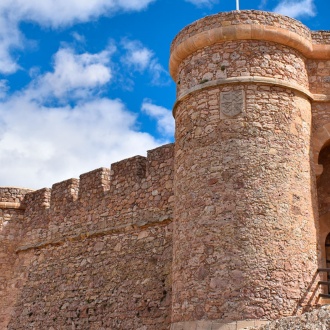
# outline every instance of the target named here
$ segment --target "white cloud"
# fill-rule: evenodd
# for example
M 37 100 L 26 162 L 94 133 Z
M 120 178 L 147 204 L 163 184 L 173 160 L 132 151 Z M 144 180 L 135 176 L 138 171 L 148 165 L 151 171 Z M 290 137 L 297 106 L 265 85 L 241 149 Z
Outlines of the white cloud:
M 85 44 L 86 43 L 86 39 L 84 35 L 82 35 L 77 32 L 73 32 L 72 35 L 72 36 L 74 39 L 75 40 L 79 43 Z
M 151 100 L 147 99 L 145 99 L 141 107 L 142 111 L 143 111 L 152 118 L 156 119 L 157 121 L 157 128 L 160 133 L 164 136 L 171 136 L 171 138 L 174 134 L 174 125 L 175 125 L 171 110 L 164 108 L 164 107 L 153 104 Z
M 136 70 L 141 72 L 145 70 L 149 67 L 151 62 L 154 55 L 152 51 L 142 45 L 142 43 L 138 41 L 132 41 L 125 39 L 122 42 L 123 47 L 126 51 L 126 53 L 122 58 L 122 62 L 132 68 Z
M 50 72 L 40 75 L 36 70 L 34 80 L 24 89 L 11 95 L 6 92 L 7 84 L 5 80 L 0 82 L 0 93 L 4 98 L 0 104 L 0 186 L 23 186 L 33 188 L 40 188 L 72 177 L 76 177 L 85 172 L 103 166 L 108 167 L 110 163 L 138 154 L 145 155 L 146 151 L 169 141 L 165 140 L 157 140 L 150 134 L 138 131 L 137 116 L 128 110 L 120 99 L 111 99 L 99 96 L 102 89 L 111 79 L 112 73 L 109 67 L 112 48 L 108 49 L 96 54 L 85 53 L 77 55 L 71 48 L 62 48 L 54 56 L 54 68 Z M 157 118 L 162 125 L 166 126 L 165 116 L 154 112 L 153 116 Z M 74 99 L 75 105 L 63 105 L 64 101 Z
M 8 85 L 8 81 L 4 79 L 0 79 L 0 100 L 6 97 L 7 93 L 9 89 Z
M 161 114 L 151 110 L 151 106 L 157 107 L 149 102 L 150 113 L 158 122 L 159 127 L 163 127 L 164 140 L 158 140 L 149 134 L 138 131 L 137 116 L 130 111 L 120 99 L 112 99 L 100 96 L 107 85 L 121 78 L 116 76 L 117 72 L 125 69 L 121 67 L 114 68 L 111 58 L 116 49 L 113 45 L 98 53 L 78 53 L 70 46 L 64 46 L 53 56 L 53 67 L 49 72 L 41 73 L 38 67 L 30 68 L 31 83 L 25 88 L 12 94 L 8 93 L 7 80 L 0 80 L 0 186 L 22 186 L 40 188 L 71 177 L 76 177 L 85 172 L 137 154 L 145 155 L 146 151 L 167 142 L 166 135 L 170 130 L 165 113 Z M 117 11 L 142 10 L 155 0 L 0 0 L 0 73 L 14 73 L 19 67 L 15 59 L 11 55 L 11 50 L 24 46 L 24 37 L 19 28 L 20 21 L 32 21 L 41 25 L 55 28 L 89 20 L 101 15 L 110 15 Z M 131 54 L 131 64 L 127 68 L 151 74 L 154 84 L 169 76 L 159 63 L 153 52 L 136 41 L 137 48 L 126 49 L 126 55 Z M 82 35 L 72 34 L 76 41 L 83 42 Z
M 186 0 L 184 1 L 189 2 L 198 7 L 204 7 L 202 6 L 211 7 L 214 5 L 219 3 L 219 1 L 217 0 Z
M 116 49 L 113 47 L 108 47 L 110 48 L 96 54 L 85 53 L 81 54 L 76 54 L 72 48 L 62 48 L 54 56 L 54 72 L 49 72 L 35 80 L 27 92 L 35 98 L 47 97 L 52 95 L 58 98 L 68 97 L 73 98 L 89 95 L 94 88 L 99 87 L 109 82 L 112 78 L 112 74 L 110 66 L 110 57 Z
M 62 180 L 77 176 L 82 173 L 103 166 L 109 166 L 109 163 L 139 154 L 145 154 L 146 150 L 154 148 L 160 144 L 151 135 L 135 130 L 136 117 L 126 109 L 122 101 L 103 98 L 84 102 L 74 107 L 60 107 L 54 108 L 42 106 L 22 95 L 17 95 L 7 102 L 0 104 L 0 157 L 1 163 L 0 170 L 1 186 L 24 186 L 32 188 L 40 188 Z
M 169 74 L 161 65 L 156 59 L 153 59 L 150 64 L 150 68 L 151 82 L 153 85 L 167 85 L 170 83 L 170 79 Z
M 8 21 L 4 14 L 0 9 L 0 73 L 9 74 L 16 71 L 19 67 L 15 60 L 12 57 L 10 53 L 12 49 L 22 47 L 24 38 L 18 29 L 16 25 Z
M 169 74 L 162 66 L 158 61 L 153 52 L 142 44 L 140 41 L 134 40 L 123 39 L 121 43 L 126 52 L 121 59 L 122 63 L 129 68 L 142 73 L 148 71 L 151 77 L 151 83 L 155 85 L 161 85 L 169 83 Z
M 56 28 L 74 24 L 78 22 L 85 22 L 103 15 L 112 15 L 119 11 L 137 11 L 145 9 L 151 3 L 156 0 L 41 0 L 1 0 L 0 5 L 0 73 L 10 74 L 16 71 L 19 67 L 15 60 L 11 54 L 12 50 L 24 47 L 24 37 L 19 28 L 20 22 L 27 21 L 31 21 L 44 26 Z
M 268 0 L 261 0 L 259 5 L 258 8 L 259 9 L 261 10 L 264 9 L 267 4 Z
M 156 0 L 41 0 L 2 0 L 0 4 L 0 12 L 6 15 L 10 21 L 33 21 L 45 26 L 49 26 L 56 27 L 65 25 L 69 25 L 76 22 L 84 22 L 102 15 L 110 15 L 120 11 L 137 11 L 145 9 L 150 4 Z
M 280 14 L 289 16 L 294 18 L 310 16 L 312 17 L 316 15 L 315 9 L 314 0 L 282 0 L 273 10 L 273 11 Z

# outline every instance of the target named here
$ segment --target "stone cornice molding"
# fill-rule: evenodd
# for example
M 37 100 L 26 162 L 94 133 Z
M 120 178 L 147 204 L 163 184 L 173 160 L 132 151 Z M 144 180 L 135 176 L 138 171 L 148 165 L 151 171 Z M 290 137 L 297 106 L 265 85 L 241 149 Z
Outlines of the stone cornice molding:
M 173 108 L 173 116 L 175 117 L 176 108 L 179 103 L 189 95 L 197 91 L 217 86 L 225 85 L 230 84 L 239 84 L 246 83 L 263 84 L 287 88 L 294 90 L 304 95 L 308 98 L 313 101 L 320 102 L 330 102 L 330 95 L 316 94 L 311 93 L 307 88 L 296 83 L 287 81 L 281 79 L 273 78 L 258 76 L 243 76 L 239 77 L 234 77 L 209 81 L 202 84 L 199 84 L 178 94 L 176 102 Z
M 59 246 L 64 244 L 68 242 L 80 241 L 97 237 L 109 235 L 114 233 L 118 233 L 131 231 L 135 231 L 138 229 L 144 229 L 160 225 L 167 225 L 173 221 L 172 217 L 168 216 L 164 216 L 158 220 L 147 223 L 148 224 L 142 223 L 121 225 L 109 227 L 93 230 L 88 232 L 83 230 L 77 232 L 73 235 L 59 237 L 44 241 L 38 241 L 19 246 L 15 252 L 18 253 L 36 249 L 40 249 L 44 248 L 48 246 Z
M 15 202 L 0 202 L 0 209 L 16 209 L 25 210 L 26 207 L 23 204 Z
M 255 24 L 241 24 L 237 25 L 223 26 L 210 29 L 196 34 L 188 38 L 173 48 L 170 57 L 170 73 L 175 82 L 177 79 L 178 69 L 181 62 L 187 57 L 198 50 L 211 45 L 228 41 L 245 40 L 258 40 L 274 42 L 296 49 L 306 57 L 312 59 L 330 59 L 330 44 L 315 44 L 310 40 L 292 31 L 282 28 L 272 26 Z

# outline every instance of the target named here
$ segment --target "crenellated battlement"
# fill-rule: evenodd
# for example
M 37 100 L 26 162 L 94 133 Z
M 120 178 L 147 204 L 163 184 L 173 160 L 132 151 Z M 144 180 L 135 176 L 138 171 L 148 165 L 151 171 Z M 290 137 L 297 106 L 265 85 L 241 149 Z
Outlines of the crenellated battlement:
M 79 235 L 85 236 L 92 232 L 132 226 L 139 226 L 172 218 L 173 206 L 173 160 L 174 144 L 169 144 L 149 151 L 147 157 L 137 156 L 111 164 L 110 168 L 102 168 L 80 175 L 79 179 L 70 179 L 53 184 L 52 188 L 46 188 L 34 191 L 28 189 L 4 188 L 0 189 L 0 198 L 4 207 L 10 203 L 24 209 L 24 220 L 21 224 L 24 234 L 20 246 L 36 246 L 68 237 Z
M 311 35 L 313 42 L 313 43 L 318 44 L 330 44 L 330 31 L 326 31 L 323 30 L 319 31 L 313 31 L 312 30 Z
M 79 201 L 84 204 L 87 205 L 93 204 L 95 199 L 103 198 L 105 192 L 109 191 L 110 187 L 110 169 L 106 168 L 100 168 L 90 172 L 80 175 L 79 189 L 78 196 Z
M 54 184 L 53 185 L 51 190 L 50 203 L 50 207 L 53 212 L 58 212 L 78 199 L 79 184 L 79 180 L 77 179 L 70 179 Z
M 123 198 L 128 198 L 129 194 L 134 190 L 140 190 L 151 191 L 150 187 L 154 184 L 161 181 L 160 171 L 168 176 L 172 170 L 174 144 L 169 144 L 149 151 L 147 157 L 140 156 L 136 156 L 111 164 L 111 168 L 100 168 L 80 175 L 79 179 L 73 178 L 53 184 L 52 188 L 45 188 L 37 190 L 33 190 L 25 188 L 5 187 L 0 187 L 0 208 L 5 208 L 12 204 L 17 204 L 17 207 L 26 208 L 28 212 L 35 212 L 39 209 L 42 210 L 49 209 L 53 212 L 57 212 L 69 205 L 76 202 L 87 204 L 94 203 L 96 198 L 100 204 L 100 199 L 111 198 L 111 195 Z M 162 187 L 155 186 L 155 190 Z
M 8 187 L 0 187 L 0 209 L 25 209 L 26 205 L 24 199 L 26 195 L 27 194 L 33 191 L 34 190 L 24 188 Z

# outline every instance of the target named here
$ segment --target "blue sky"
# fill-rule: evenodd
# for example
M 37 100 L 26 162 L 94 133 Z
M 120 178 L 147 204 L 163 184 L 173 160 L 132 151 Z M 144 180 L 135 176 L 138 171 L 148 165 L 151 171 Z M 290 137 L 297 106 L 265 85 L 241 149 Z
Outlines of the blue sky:
M 175 99 L 175 86 L 168 73 L 169 50 L 171 41 L 180 30 L 188 24 L 207 15 L 219 12 L 235 10 L 236 0 L 16 0 L 1 0 L 0 7 L 0 186 L 13 186 L 35 188 L 51 187 L 52 184 L 100 167 L 109 167 L 110 163 L 139 154 L 146 155 L 146 151 L 166 143 L 173 142 L 174 124 L 171 112 Z M 299 19 L 312 30 L 330 30 L 327 1 L 321 0 L 240 0 L 240 9 L 257 9 L 277 12 Z

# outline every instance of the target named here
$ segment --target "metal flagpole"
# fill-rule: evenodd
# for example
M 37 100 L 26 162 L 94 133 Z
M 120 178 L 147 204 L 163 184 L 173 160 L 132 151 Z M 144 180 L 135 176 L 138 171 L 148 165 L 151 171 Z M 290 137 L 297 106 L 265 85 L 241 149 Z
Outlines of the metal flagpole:
M 239 0 L 236 0 L 236 10 L 240 11 L 239 10 Z

